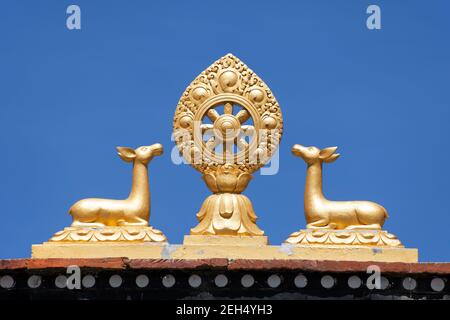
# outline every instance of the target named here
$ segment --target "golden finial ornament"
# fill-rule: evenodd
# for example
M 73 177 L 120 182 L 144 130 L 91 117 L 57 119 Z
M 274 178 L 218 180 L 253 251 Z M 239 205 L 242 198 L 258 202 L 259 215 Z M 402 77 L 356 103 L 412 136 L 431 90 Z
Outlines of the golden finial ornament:
M 216 235 L 261 236 L 265 233 L 256 225 L 257 217 L 249 199 L 241 194 L 245 189 L 252 178 L 252 174 L 270 160 L 277 148 L 282 134 L 283 126 L 281 110 L 272 92 L 262 80 L 240 60 L 230 53 L 215 62 L 192 81 L 182 95 L 176 109 L 173 123 L 175 140 L 180 152 L 186 161 L 203 174 L 203 179 L 212 193 L 204 202 L 197 215 L 200 224 L 191 229 L 190 235 Z
M 69 211 L 73 219 L 72 225 L 54 234 L 49 241 L 32 246 L 32 258 L 87 258 L 126 257 L 132 259 L 170 259 L 193 260 L 205 259 L 310 260 L 340 260 L 398 262 L 418 262 L 418 250 L 405 248 L 395 236 L 381 229 L 388 214 L 382 206 L 372 202 L 360 201 L 338 202 L 326 199 L 322 191 L 322 164 L 335 161 L 339 157 L 335 147 L 321 149 L 294 145 L 293 154 L 300 157 L 307 163 L 307 172 L 304 205 L 307 228 L 294 233 L 281 245 L 269 245 L 267 237 L 257 224 L 257 217 L 250 199 L 243 194 L 254 174 L 275 156 L 283 133 L 283 120 L 280 106 L 268 86 L 240 60 L 231 54 L 227 54 L 215 62 L 197 76 L 181 95 L 173 119 L 173 137 L 182 159 L 200 172 L 205 183 L 212 194 L 206 197 L 197 214 L 198 224 L 192 228 L 181 245 L 170 245 L 163 233 L 149 226 L 150 210 L 150 195 L 148 166 L 154 157 L 162 154 L 164 148 L 159 144 L 137 148 L 117 147 L 118 155 L 125 161 L 133 164 L 132 186 L 128 198 L 121 200 L 99 199 L 84 199 L 73 204 Z
M 154 144 L 150 146 L 142 146 L 136 149 L 125 147 L 117 147 L 119 157 L 124 161 L 133 163 L 132 187 L 128 198 L 124 200 L 98 199 L 96 198 L 84 199 L 77 202 L 70 208 L 69 212 L 72 216 L 73 222 L 71 226 L 55 234 L 49 241 L 52 242 L 127 241 L 162 242 L 168 241 L 162 232 L 149 226 L 150 208 L 150 194 L 148 176 L 148 163 L 156 156 L 163 154 L 163 148 L 161 144 Z
M 293 154 L 303 159 L 307 165 L 307 171 L 304 195 L 304 212 L 307 224 L 307 230 L 301 230 L 290 235 L 286 242 L 294 244 L 356 244 L 386 246 L 401 246 L 400 241 L 393 235 L 381 230 L 388 215 L 384 207 L 376 203 L 368 201 L 331 201 L 325 198 L 322 189 L 322 169 L 323 163 L 331 163 L 337 160 L 340 154 L 336 153 L 337 147 L 329 147 L 321 150 L 315 146 L 307 147 L 297 144 L 292 147 Z

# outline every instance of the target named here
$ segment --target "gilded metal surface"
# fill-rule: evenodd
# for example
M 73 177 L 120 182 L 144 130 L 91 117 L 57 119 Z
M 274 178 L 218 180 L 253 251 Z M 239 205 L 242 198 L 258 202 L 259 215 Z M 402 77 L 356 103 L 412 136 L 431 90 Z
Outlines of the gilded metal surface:
M 151 227 L 144 227 L 140 226 L 138 227 L 115 227 L 93 228 L 71 227 L 65 228 L 65 229 L 54 234 L 52 238 L 48 241 L 53 242 L 115 242 L 119 241 L 120 242 L 124 241 L 129 242 L 166 242 L 167 240 L 164 234 L 160 231 Z
M 297 144 L 293 146 L 292 150 L 293 154 L 303 159 L 307 165 L 307 173 L 304 198 L 304 210 L 308 229 L 381 229 L 386 218 L 388 217 L 386 209 L 380 205 L 373 202 L 365 201 L 331 201 L 325 198 L 322 189 L 322 166 L 323 162 L 328 163 L 334 162 L 340 155 L 335 153 L 337 147 L 331 147 L 321 150 L 316 147 L 305 147 Z
M 336 151 L 337 147 L 330 147 L 321 150 L 315 146 L 307 147 L 297 144 L 292 147 L 293 154 L 303 159 L 307 165 L 307 172 L 304 199 L 304 211 L 308 230 L 301 230 L 290 235 L 286 242 L 298 244 L 336 244 L 390 246 L 401 246 L 401 242 L 393 235 L 381 230 L 388 215 L 386 209 L 377 203 L 366 201 L 331 201 L 325 198 L 322 189 L 322 163 L 332 163 L 340 156 Z
M 143 146 L 136 149 L 125 147 L 117 147 L 118 153 L 122 160 L 133 163 L 132 187 L 128 198 L 124 200 L 98 199 L 96 198 L 84 199 L 77 202 L 70 208 L 69 212 L 73 219 L 72 226 L 58 232 L 48 241 L 53 242 L 112 242 L 116 241 L 141 242 L 166 242 L 166 238 L 162 232 L 149 226 L 150 208 L 150 194 L 148 176 L 148 165 L 154 156 L 162 155 L 163 149 L 162 144 L 154 144 L 150 146 Z
M 285 242 L 293 244 L 316 245 L 353 245 L 376 246 L 380 246 L 403 247 L 399 239 L 394 235 L 382 230 L 343 230 L 310 229 L 306 230 L 302 230 L 292 233 Z
M 32 245 L 32 257 L 41 259 L 54 258 L 85 258 L 126 257 L 130 259 L 182 260 L 193 260 L 200 261 L 204 259 L 222 259 L 231 260 L 236 259 L 269 260 L 285 261 L 290 260 L 312 260 L 312 266 L 318 260 L 388 262 L 418 263 L 418 250 L 388 246 L 378 247 L 363 245 L 320 245 L 286 244 L 279 246 L 268 245 L 262 241 L 265 237 L 251 237 L 245 236 L 239 237 L 227 236 L 196 236 L 190 235 L 192 243 L 180 245 L 171 245 L 160 242 L 149 243 L 133 242 L 74 242 L 70 243 L 60 242 L 48 242 L 38 245 Z M 210 238 L 218 237 L 217 242 L 200 242 L 198 238 Z M 255 238 L 261 238 L 260 242 L 254 243 Z
M 213 171 L 225 163 L 239 164 L 239 170 L 251 173 L 257 170 L 267 162 L 276 150 L 283 130 L 283 121 L 280 107 L 271 91 L 259 77 L 241 61 L 230 53 L 215 62 L 193 80 L 183 93 L 177 106 L 173 122 L 175 141 L 181 153 L 191 165 L 202 173 Z M 210 135 L 204 135 L 205 131 L 209 131 Z
M 249 199 L 240 193 L 244 190 L 252 177 L 252 173 L 268 162 L 277 148 L 283 129 L 281 110 L 273 94 L 264 82 L 240 60 L 230 53 L 215 62 L 198 76 L 187 88 L 180 98 L 174 117 L 174 135 L 177 146 L 186 161 L 203 174 L 203 178 L 209 188 L 214 194 L 206 199 L 197 215 L 200 223 L 190 231 L 192 235 L 230 235 L 261 236 L 264 232 L 257 227 L 256 222 L 257 218 Z
M 124 200 L 96 199 L 98 198 L 83 199 L 77 202 L 70 208 L 69 212 L 73 218 L 72 227 L 93 227 L 116 226 L 148 226 L 148 222 L 150 214 L 150 195 L 148 177 L 148 165 L 154 156 L 161 155 L 163 151 L 162 144 L 155 144 L 150 146 L 144 146 L 140 147 L 135 150 L 125 147 L 117 147 L 118 153 L 122 160 L 129 162 L 133 162 L 133 167 L 132 188 L 128 198 Z

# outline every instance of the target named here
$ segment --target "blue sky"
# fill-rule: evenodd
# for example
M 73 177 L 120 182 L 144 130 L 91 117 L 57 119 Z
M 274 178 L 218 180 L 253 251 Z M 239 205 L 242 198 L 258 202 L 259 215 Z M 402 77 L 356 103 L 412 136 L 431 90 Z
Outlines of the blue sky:
M 282 107 L 285 128 L 280 149 L 280 172 L 272 176 L 256 175 L 245 192 L 252 200 L 261 226 L 273 244 L 279 244 L 292 232 L 305 226 L 302 201 L 306 168 L 302 160 L 293 156 L 290 151 L 293 144 L 340 147 L 341 159 L 324 167 L 324 192 L 332 200 L 373 200 L 385 206 L 391 215 L 384 227 L 399 237 L 407 247 L 418 247 L 421 261 L 450 261 L 449 210 L 450 152 L 450 80 L 450 4 L 445 1 L 216 1 L 2 1 L 0 12 L 0 258 L 30 257 L 31 244 L 44 243 L 53 233 L 72 223 L 67 209 L 77 200 L 88 197 L 125 198 L 129 193 L 132 167 L 116 157 L 115 145 L 135 147 L 160 141 L 165 147 L 165 154 L 150 164 L 152 203 L 151 225 L 164 231 L 171 243 L 179 243 L 197 222 L 195 216 L 203 200 L 209 193 L 198 172 L 186 165 L 175 166 L 170 159 L 172 120 L 179 97 L 191 80 L 214 61 L 230 51 L 239 57 L 269 85 Z M 366 7 L 377 3 L 382 9 L 382 30 L 366 29 Z M 66 9 L 71 3 L 81 6 L 81 30 L 67 30 Z

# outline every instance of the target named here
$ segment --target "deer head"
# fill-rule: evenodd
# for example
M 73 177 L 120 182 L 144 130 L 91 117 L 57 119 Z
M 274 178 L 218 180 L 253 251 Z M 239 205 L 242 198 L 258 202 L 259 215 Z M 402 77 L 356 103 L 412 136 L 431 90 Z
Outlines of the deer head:
M 335 153 L 338 147 L 329 147 L 321 150 L 318 148 L 313 146 L 307 147 L 297 144 L 292 147 L 292 153 L 297 156 L 302 158 L 308 165 L 312 165 L 312 164 L 325 162 L 328 163 L 334 162 L 340 155 L 339 153 Z
M 118 147 L 116 148 L 121 159 L 127 162 L 138 161 L 146 166 L 151 160 L 155 156 L 161 155 L 163 152 L 163 148 L 161 144 L 154 144 L 150 146 L 142 146 L 136 149 L 125 147 Z

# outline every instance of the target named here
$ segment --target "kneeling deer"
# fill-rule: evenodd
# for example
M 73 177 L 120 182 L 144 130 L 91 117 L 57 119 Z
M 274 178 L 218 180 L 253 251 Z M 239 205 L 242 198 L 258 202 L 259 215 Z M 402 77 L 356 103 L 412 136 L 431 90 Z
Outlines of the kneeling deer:
M 148 165 L 154 156 L 161 155 L 163 151 L 162 144 L 154 144 L 150 146 L 143 146 L 134 150 L 127 147 L 117 147 L 118 154 L 125 162 L 133 162 L 133 167 L 132 188 L 128 198 L 124 200 L 94 199 L 94 198 L 81 200 L 77 202 L 70 208 L 69 212 L 73 218 L 72 226 L 96 227 L 113 226 L 148 226 L 148 222 L 150 213 L 150 195 L 148 177 Z
M 337 147 L 331 147 L 321 150 L 314 146 L 306 147 L 297 144 L 292 147 L 293 154 L 302 158 L 307 163 L 307 173 L 304 198 L 304 206 L 305 216 L 307 223 L 307 228 L 312 229 L 381 229 L 386 218 L 388 218 L 386 209 L 377 203 L 366 201 L 330 201 L 325 198 L 322 191 L 322 162 L 330 163 L 335 161 L 340 155 L 335 153 Z

